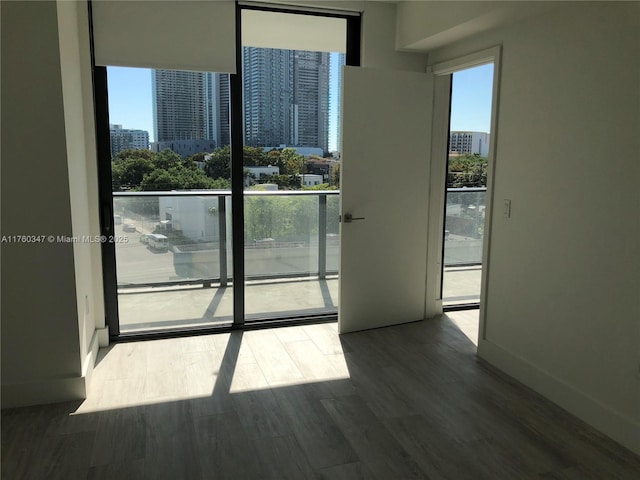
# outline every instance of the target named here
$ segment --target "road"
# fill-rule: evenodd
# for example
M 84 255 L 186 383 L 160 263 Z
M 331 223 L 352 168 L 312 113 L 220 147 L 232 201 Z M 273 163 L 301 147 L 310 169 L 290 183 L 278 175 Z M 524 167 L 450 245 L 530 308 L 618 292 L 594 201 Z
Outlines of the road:
M 116 263 L 118 284 L 139 284 L 170 281 L 178 279 L 173 266 L 173 255 L 171 251 L 163 252 L 155 252 L 139 241 L 141 232 L 122 232 L 122 225 L 116 225 L 116 236 L 126 238 L 128 242 L 120 242 L 116 244 Z
M 175 274 L 173 251 L 156 252 L 140 242 L 140 232 L 122 232 L 122 225 L 116 225 L 116 235 L 129 240 L 116 244 L 116 260 L 118 285 L 132 285 L 169 282 L 186 279 Z M 301 272 L 307 273 L 317 271 L 317 246 L 254 249 L 250 248 L 245 250 L 245 274 L 250 275 L 267 275 L 274 272 L 291 274 Z M 445 244 L 445 264 L 450 265 L 480 262 L 482 257 L 482 239 L 474 239 L 450 235 Z M 328 270 L 336 271 L 339 261 L 339 249 L 337 245 L 328 245 L 327 262 Z M 214 266 L 212 275 L 217 276 L 217 264 L 218 256 L 216 251 L 198 252 L 210 261 Z M 231 255 L 229 255 L 228 273 L 231 274 Z

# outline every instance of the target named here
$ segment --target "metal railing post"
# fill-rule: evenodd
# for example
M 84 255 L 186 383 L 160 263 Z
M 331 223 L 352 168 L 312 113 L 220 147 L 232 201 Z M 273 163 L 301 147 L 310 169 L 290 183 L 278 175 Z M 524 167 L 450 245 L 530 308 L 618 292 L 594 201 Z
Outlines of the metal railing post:
M 218 195 L 218 219 L 219 241 L 219 263 L 220 283 L 220 287 L 226 287 L 228 279 L 227 268 L 227 245 L 226 236 L 227 238 L 226 229 L 226 197 L 223 195 Z
M 318 276 L 321 280 L 326 278 L 327 239 L 327 194 L 321 193 L 318 197 L 319 211 L 318 220 L 319 224 L 318 231 Z

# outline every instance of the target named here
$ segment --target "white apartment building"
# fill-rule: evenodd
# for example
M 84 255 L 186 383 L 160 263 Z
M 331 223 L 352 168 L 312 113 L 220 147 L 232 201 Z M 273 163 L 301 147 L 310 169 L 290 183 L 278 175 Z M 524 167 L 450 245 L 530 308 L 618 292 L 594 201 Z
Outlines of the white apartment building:
M 457 131 L 450 132 L 449 145 L 449 152 L 463 154 L 467 153 L 472 154 L 479 154 L 482 156 L 488 156 L 490 135 L 489 133 L 481 132 Z
M 120 151 L 127 149 L 149 149 L 149 135 L 148 131 L 135 129 L 124 129 L 120 124 L 110 124 L 111 157 L 115 157 Z

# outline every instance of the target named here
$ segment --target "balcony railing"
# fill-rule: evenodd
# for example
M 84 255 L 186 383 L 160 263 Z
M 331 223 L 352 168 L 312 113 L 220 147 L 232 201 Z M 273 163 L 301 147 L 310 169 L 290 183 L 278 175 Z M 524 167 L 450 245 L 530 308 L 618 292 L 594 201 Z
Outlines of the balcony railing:
M 116 245 L 116 259 L 119 288 L 197 283 L 226 285 L 232 279 L 231 224 L 231 191 L 186 191 L 182 192 L 114 192 L 114 212 L 116 216 L 116 232 L 126 240 Z M 245 214 L 245 275 L 247 279 L 258 279 L 315 276 L 321 279 L 338 273 L 339 253 L 339 191 L 245 191 Z M 153 235 L 165 235 L 168 247 L 154 245 Z
M 480 188 L 447 188 L 445 228 L 444 265 L 448 267 L 481 265 L 484 233 L 484 224 L 486 204 L 486 187 Z
M 149 192 L 114 192 L 114 210 L 117 236 L 116 261 L 119 287 L 164 286 L 184 284 L 226 285 L 233 279 L 231 241 L 231 191 Z M 248 280 L 274 279 L 290 277 L 317 277 L 321 279 L 339 273 L 339 191 L 245 191 L 244 209 L 245 223 L 244 231 L 245 275 Z M 444 260 L 446 266 L 481 265 L 486 188 L 447 189 Z M 166 237 L 165 244 L 154 241 L 154 234 Z

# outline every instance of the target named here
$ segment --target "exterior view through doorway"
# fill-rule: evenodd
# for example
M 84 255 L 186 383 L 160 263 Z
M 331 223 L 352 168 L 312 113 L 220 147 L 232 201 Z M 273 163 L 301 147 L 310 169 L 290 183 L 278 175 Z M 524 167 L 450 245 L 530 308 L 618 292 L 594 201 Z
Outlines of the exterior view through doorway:
M 453 72 L 451 78 L 450 114 L 447 157 L 442 287 L 442 299 L 444 308 L 475 305 L 479 304 L 482 272 L 483 243 L 485 232 L 485 224 L 488 163 L 491 135 L 493 80 L 493 62 Z

